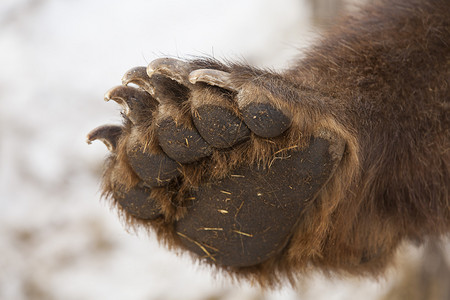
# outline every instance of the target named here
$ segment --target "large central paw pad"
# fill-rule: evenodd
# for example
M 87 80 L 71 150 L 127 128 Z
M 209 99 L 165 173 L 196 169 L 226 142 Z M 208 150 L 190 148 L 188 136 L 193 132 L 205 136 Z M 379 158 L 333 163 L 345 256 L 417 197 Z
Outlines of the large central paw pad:
M 214 61 L 198 61 L 188 62 L 165 58 L 152 61 L 148 67 L 138 67 L 126 72 L 122 85 L 109 91 L 105 98 L 119 103 L 124 109 L 124 126 L 105 125 L 93 130 L 88 136 L 88 142 L 100 138 L 112 152 L 104 178 L 105 191 L 128 214 L 153 226 L 166 227 L 164 238 L 220 265 L 239 267 L 256 265 L 283 254 L 304 212 L 305 206 L 314 199 L 332 175 L 344 153 L 344 145 L 340 138 L 328 131 L 300 132 L 295 123 L 293 104 L 283 100 L 283 95 L 289 88 L 276 76 L 237 65 L 226 66 Z
M 226 178 L 203 185 L 193 194 L 196 200 L 194 205 L 188 209 L 188 214 L 177 225 L 177 230 L 188 248 L 201 255 L 206 253 L 212 259 L 224 265 L 237 266 L 247 266 L 257 264 L 278 253 L 286 245 L 295 225 L 299 220 L 305 202 L 313 197 L 328 178 L 333 168 L 328 152 L 329 142 L 322 139 L 312 139 L 309 148 L 299 151 L 283 151 L 274 155 L 271 167 L 265 169 L 255 165 L 235 169 Z

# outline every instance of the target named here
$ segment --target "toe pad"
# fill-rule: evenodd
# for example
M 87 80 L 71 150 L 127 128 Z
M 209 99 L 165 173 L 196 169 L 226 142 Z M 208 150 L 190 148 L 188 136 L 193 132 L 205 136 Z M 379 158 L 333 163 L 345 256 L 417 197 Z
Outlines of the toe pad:
M 288 129 L 291 124 L 291 118 L 285 115 L 282 111 L 277 109 L 272 105 L 268 103 L 254 103 L 256 104 L 251 104 L 243 108 L 242 112 L 245 122 L 252 132 L 259 136 L 266 138 L 270 138 L 278 136 Z

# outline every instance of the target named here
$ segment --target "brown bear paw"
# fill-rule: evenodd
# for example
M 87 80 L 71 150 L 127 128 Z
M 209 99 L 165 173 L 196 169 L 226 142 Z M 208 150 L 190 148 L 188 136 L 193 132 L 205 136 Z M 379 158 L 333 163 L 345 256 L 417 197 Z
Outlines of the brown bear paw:
M 152 61 L 148 67 L 137 67 L 124 74 L 123 85 L 110 90 L 105 96 L 106 100 L 114 100 L 123 106 L 124 125 L 107 125 L 94 129 L 88 136 L 88 142 L 98 139 L 102 140 L 112 152 L 108 162 L 104 178 L 104 190 L 132 219 L 152 225 L 167 240 L 219 265 L 235 267 L 255 266 L 283 254 L 301 218 L 305 205 L 314 199 L 333 174 L 342 157 L 345 145 L 340 137 L 322 128 L 303 133 L 297 123 L 296 109 L 303 103 L 285 99 L 285 94 L 296 93 L 295 89 L 280 76 L 241 65 L 227 66 L 212 60 L 197 60 L 189 62 L 167 58 Z

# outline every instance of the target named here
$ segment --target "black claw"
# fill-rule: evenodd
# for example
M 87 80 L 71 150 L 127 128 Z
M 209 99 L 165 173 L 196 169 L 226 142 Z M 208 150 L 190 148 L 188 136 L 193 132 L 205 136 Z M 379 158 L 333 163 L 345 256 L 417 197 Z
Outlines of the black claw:
M 196 127 L 202 137 L 212 146 L 216 148 L 227 148 L 247 139 L 250 137 L 250 131 L 244 122 L 230 109 L 216 105 L 203 105 L 198 107 L 193 115 L 193 120 Z
M 109 90 L 104 96 L 106 101 L 112 100 L 116 102 L 122 106 L 124 110 L 125 115 L 134 123 L 138 121 L 137 119 L 140 114 L 141 116 L 141 111 L 145 109 L 152 111 L 156 109 L 158 102 L 154 99 L 146 92 L 142 90 L 129 86 L 118 86 Z
M 137 186 L 127 191 L 115 191 L 114 198 L 119 204 L 123 209 L 133 216 L 140 219 L 151 220 L 156 218 L 161 215 L 160 205 L 150 196 L 151 189 L 143 186 Z
M 179 175 L 178 164 L 163 153 L 153 154 L 144 151 L 143 147 L 138 145 L 128 147 L 127 151 L 127 155 L 131 166 L 138 176 L 144 181 L 146 185 L 153 187 L 163 186 L 169 184 L 170 181 Z
M 164 119 L 158 126 L 158 139 L 161 147 L 169 157 L 180 163 L 191 163 L 196 161 L 211 154 L 212 150 L 208 143 L 205 141 L 195 129 L 189 129 L 182 126 L 177 126 L 172 119 Z
M 277 109 L 269 103 L 254 103 L 256 104 L 251 104 L 241 109 L 242 114 L 245 122 L 252 132 L 259 136 L 266 138 L 270 138 L 275 137 L 280 135 L 290 127 L 292 122 L 292 119 L 281 111 Z
M 125 85 L 132 83 L 137 85 L 152 95 L 154 95 L 153 87 L 152 87 L 150 78 L 147 74 L 147 68 L 143 66 L 139 66 L 131 69 L 127 71 L 124 75 L 122 79 L 122 84 Z
M 107 146 L 108 150 L 113 151 L 115 151 L 119 137 L 121 136 L 123 129 L 121 126 L 113 125 L 103 125 L 94 129 L 90 132 L 88 133 L 87 138 L 87 142 L 89 145 L 92 141 L 96 140 L 100 140 Z

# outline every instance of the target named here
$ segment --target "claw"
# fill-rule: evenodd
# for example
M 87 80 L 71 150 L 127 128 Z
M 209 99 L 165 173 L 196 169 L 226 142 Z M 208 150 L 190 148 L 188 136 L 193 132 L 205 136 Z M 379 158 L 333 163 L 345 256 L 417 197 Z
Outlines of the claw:
M 95 140 L 101 140 L 105 144 L 109 151 L 114 152 L 116 148 L 118 139 L 122 133 L 123 129 L 121 126 L 113 125 L 103 125 L 94 129 L 88 133 L 87 138 L 87 143 L 90 144 Z
M 131 69 L 126 72 L 122 78 L 122 84 L 126 86 L 130 83 L 133 83 L 145 90 L 152 95 L 154 94 L 154 89 L 152 85 L 150 83 L 150 78 L 147 74 L 147 72 L 146 67 L 140 66 L 141 67 L 136 67 Z
M 198 69 L 190 73 L 188 77 L 190 82 L 194 84 L 198 82 L 202 82 L 229 90 L 233 91 L 237 91 L 237 89 L 232 83 L 230 79 L 230 73 L 218 70 L 210 69 Z
M 124 110 L 125 115 L 134 123 L 136 123 L 136 118 L 133 113 L 139 106 L 143 106 L 143 104 L 150 104 L 150 106 L 156 108 L 157 104 L 157 101 L 144 91 L 130 86 L 116 86 L 107 92 L 104 97 L 106 101 L 113 100 L 119 104 Z
M 162 58 L 151 61 L 147 68 L 147 73 L 150 77 L 156 73 L 161 74 L 170 78 L 187 87 L 191 85 L 188 79 L 188 76 L 192 69 L 191 65 L 187 62 L 175 59 L 169 58 Z

